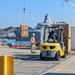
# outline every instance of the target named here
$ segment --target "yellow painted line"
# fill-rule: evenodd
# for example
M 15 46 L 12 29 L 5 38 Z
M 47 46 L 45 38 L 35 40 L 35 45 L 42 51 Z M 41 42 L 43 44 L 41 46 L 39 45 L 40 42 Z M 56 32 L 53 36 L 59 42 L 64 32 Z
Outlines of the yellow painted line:
M 71 60 L 68 62 L 75 62 L 75 60 Z
M 44 64 L 29 64 L 25 65 L 25 67 L 40 67 L 46 65 Z
M 75 62 L 75 60 L 71 61 L 74 62 Z
M 74 70 L 75 72 L 75 68 L 69 67 L 56 67 L 52 69 L 56 69 L 67 70 Z

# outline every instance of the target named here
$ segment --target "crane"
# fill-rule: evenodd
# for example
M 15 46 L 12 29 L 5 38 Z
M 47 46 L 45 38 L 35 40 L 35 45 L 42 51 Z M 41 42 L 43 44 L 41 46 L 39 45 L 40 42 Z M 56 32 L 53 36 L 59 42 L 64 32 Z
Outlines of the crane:
M 74 4 L 69 0 L 64 0 L 69 4 L 75 9 L 75 4 Z

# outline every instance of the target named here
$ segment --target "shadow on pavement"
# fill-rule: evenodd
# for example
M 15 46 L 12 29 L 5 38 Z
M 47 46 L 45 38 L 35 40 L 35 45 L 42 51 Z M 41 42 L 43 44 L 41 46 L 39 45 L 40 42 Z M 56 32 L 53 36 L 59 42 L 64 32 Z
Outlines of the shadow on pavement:
M 75 74 L 67 73 L 47 73 L 45 74 L 43 75 L 75 75 Z
M 15 54 L 14 57 L 14 59 L 26 60 L 27 62 L 27 60 L 30 61 L 40 61 L 40 59 L 39 55 L 32 54 L 34 55 L 30 54 L 25 55 L 23 54 Z
M 14 59 L 26 60 L 27 61 L 57 61 L 53 58 L 45 58 L 45 60 L 41 60 L 40 57 L 40 55 L 36 55 L 36 53 L 32 53 L 34 54 L 25 54 L 27 55 L 23 54 L 16 54 L 12 55 L 14 56 Z

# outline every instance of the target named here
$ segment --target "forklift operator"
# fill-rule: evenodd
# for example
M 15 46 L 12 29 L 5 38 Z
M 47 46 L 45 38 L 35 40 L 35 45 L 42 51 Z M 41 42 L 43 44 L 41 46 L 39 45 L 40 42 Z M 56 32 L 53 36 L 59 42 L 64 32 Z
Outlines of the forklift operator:
M 48 41 L 48 43 L 50 39 L 54 40 L 51 42 L 58 42 L 58 36 L 54 31 L 53 29 L 50 33 L 49 31 Z

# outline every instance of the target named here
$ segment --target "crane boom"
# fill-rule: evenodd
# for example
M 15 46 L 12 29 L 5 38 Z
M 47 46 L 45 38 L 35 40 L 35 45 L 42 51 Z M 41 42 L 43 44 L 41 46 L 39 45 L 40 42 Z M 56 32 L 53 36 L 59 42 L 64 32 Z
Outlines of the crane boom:
M 75 9 L 75 4 L 74 4 L 69 0 L 64 0 L 69 4 Z

